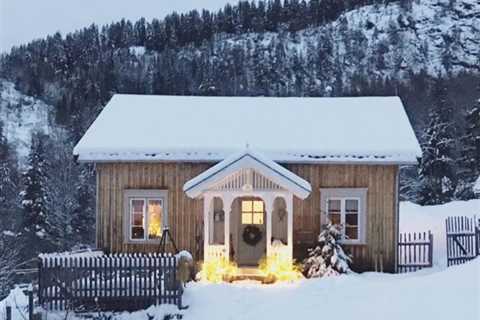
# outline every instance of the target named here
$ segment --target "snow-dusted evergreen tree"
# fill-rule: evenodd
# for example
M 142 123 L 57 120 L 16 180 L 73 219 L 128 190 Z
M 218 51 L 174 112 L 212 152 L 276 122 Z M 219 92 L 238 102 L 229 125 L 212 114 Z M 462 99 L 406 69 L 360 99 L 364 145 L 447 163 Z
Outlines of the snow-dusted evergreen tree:
M 13 271 L 15 267 L 19 261 L 19 254 L 18 245 L 14 242 L 16 242 L 16 237 L 8 232 L 0 232 L 0 301 L 6 296 L 7 296 L 10 290 L 13 286 L 14 280 L 14 275 Z
M 48 196 L 48 200 L 45 205 L 46 213 L 46 222 L 49 228 L 48 233 L 49 240 L 57 251 L 62 251 L 69 250 L 75 243 L 72 226 L 73 212 L 76 205 L 76 193 L 77 191 L 78 169 L 72 158 L 72 151 L 73 146 L 67 140 L 67 136 L 64 130 L 54 130 L 49 136 L 44 138 L 44 144 L 48 145 L 49 147 L 45 154 L 48 160 L 45 164 L 45 181 L 44 188 Z
M 13 280 L 13 268 L 18 262 L 18 250 L 16 245 L 14 244 L 17 236 L 17 226 L 16 217 L 19 209 L 17 204 L 18 188 L 18 175 L 14 149 L 11 147 L 3 133 L 3 124 L 0 120 L 0 301 L 7 295 L 12 286 Z
M 3 132 L 3 124 L 0 120 L 0 232 L 4 231 L 15 232 L 16 226 L 16 213 L 18 213 L 18 175 L 17 162 L 14 149 L 12 147 L 8 142 Z
M 434 84 L 433 97 L 435 104 L 429 114 L 430 121 L 424 134 L 422 147 L 423 151 L 423 155 L 419 170 L 421 185 L 419 197 L 419 202 L 424 205 L 427 204 L 441 204 L 452 200 L 455 192 L 457 181 L 455 160 L 455 133 L 456 129 L 452 117 L 452 107 L 447 95 L 447 90 L 443 81 L 440 77 Z
M 342 274 L 350 272 L 350 265 L 352 261 L 351 257 L 345 253 L 340 243 L 342 236 L 340 226 L 334 225 L 329 221 L 320 234 L 318 240 L 318 245 L 314 248 L 309 250 L 308 256 L 304 261 L 304 272 L 307 277 L 312 278 Z
M 51 229 L 47 222 L 48 194 L 46 189 L 47 177 L 46 142 L 47 136 L 40 132 L 32 133 L 31 149 L 28 158 L 28 166 L 26 171 L 23 175 L 24 188 L 21 192 L 21 202 L 23 210 L 21 230 L 20 231 L 21 243 L 23 247 L 22 254 L 25 259 L 31 258 L 41 252 L 51 248 L 50 235 Z
M 466 124 L 465 133 L 461 140 L 461 155 L 459 161 L 459 175 L 462 181 L 457 187 L 457 194 L 460 199 L 468 199 L 473 197 L 472 186 L 476 179 L 480 174 L 480 98 L 479 98 L 473 108 L 466 113 L 465 120 Z
M 464 144 L 464 149 L 463 151 L 465 162 L 464 164 L 470 172 L 469 176 L 473 179 L 479 175 L 480 175 L 480 97 L 477 101 L 475 106 L 467 113 L 466 118 L 467 127 L 466 128 L 466 134 L 463 140 Z
M 419 174 L 418 165 L 416 166 L 401 166 L 400 171 L 399 182 L 400 180 L 399 193 L 400 201 L 410 201 L 415 203 L 419 202 L 419 197 L 420 191 L 422 186 L 419 178 Z
M 86 165 L 79 169 L 81 170 L 76 189 L 75 198 L 75 205 L 73 209 L 71 225 L 76 243 L 76 244 L 87 245 L 92 245 L 94 241 L 95 231 L 95 212 L 94 208 L 95 198 L 95 188 L 94 186 L 95 176 L 92 166 Z

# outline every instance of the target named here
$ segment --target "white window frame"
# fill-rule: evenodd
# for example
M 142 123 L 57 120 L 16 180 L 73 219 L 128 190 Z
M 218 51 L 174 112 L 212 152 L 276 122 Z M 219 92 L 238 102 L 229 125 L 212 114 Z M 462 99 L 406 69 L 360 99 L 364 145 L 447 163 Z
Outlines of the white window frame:
M 162 207 L 162 229 L 168 226 L 168 190 L 149 190 L 129 189 L 124 191 L 124 209 L 125 213 L 124 218 L 125 223 L 124 226 L 124 242 L 132 244 L 139 243 L 159 243 L 161 239 L 149 239 L 148 230 L 149 223 L 148 221 L 149 217 L 147 212 L 148 202 L 151 201 L 160 200 Z M 131 210 L 133 201 L 140 200 L 144 201 L 143 208 L 143 221 L 144 235 L 143 239 L 133 239 L 132 234 L 133 216 Z
M 321 196 L 321 219 L 322 225 L 327 222 L 329 210 L 328 206 L 329 200 L 340 200 L 340 216 L 342 227 L 342 238 L 341 243 L 348 244 L 366 244 L 367 210 L 367 188 L 320 188 Z M 346 200 L 358 200 L 358 239 L 346 239 L 346 228 L 345 224 L 346 220 Z

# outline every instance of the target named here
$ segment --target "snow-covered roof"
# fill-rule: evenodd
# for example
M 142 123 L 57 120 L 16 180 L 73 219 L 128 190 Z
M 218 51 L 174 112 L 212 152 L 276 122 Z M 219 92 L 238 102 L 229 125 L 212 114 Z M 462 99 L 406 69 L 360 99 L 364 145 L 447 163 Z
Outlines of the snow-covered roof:
M 474 185 L 474 189 L 473 187 L 474 193 L 479 194 L 480 194 L 480 176 L 479 176 L 476 181 Z
M 235 173 L 243 169 L 252 169 L 258 172 L 271 181 L 290 191 L 298 197 L 302 199 L 306 198 L 311 192 L 311 187 L 310 183 L 273 161 L 262 155 L 247 148 L 243 151 L 233 155 L 220 162 L 184 184 L 183 189 L 189 197 L 196 198 L 213 185 Z
M 413 164 L 421 154 L 421 150 L 401 101 L 398 97 L 303 98 L 230 97 L 157 96 L 143 95 L 115 95 L 87 131 L 74 150 L 80 161 L 100 162 L 105 161 L 220 161 L 244 149 L 247 144 L 276 162 L 297 162 L 332 163 L 345 162 Z

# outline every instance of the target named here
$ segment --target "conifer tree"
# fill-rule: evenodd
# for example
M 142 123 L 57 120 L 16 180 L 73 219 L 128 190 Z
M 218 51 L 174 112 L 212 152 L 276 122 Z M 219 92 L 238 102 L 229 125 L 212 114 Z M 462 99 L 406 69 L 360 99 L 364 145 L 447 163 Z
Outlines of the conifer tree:
M 0 301 L 7 296 L 13 286 L 14 282 L 14 274 L 13 270 L 18 263 L 19 253 L 18 247 L 15 245 L 15 241 L 16 237 L 9 234 L 0 232 Z
M 0 120 L 0 300 L 4 298 L 12 287 L 14 279 L 13 269 L 18 262 L 18 250 L 14 243 L 17 238 L 17 227 L 16 217 L 19 209 L 17 205 L 18 185 L 18 174 L 16 162 L 13 149 L 8 142 L 3 132 L 3 124 Z
M 23 175 L 23 179 L 24 187 L 21 193 L 21 202 L 23 211 L 22 220 L 22 227 L 20 231 L 21 242 L 24 247 L 22 251 L 24 258 L 31 258 L 39 253 L 50 249 L 49 238 L 50 227 L 47 221 L 47 209 L 48 197 L 46 189 L 47 177 L 47 160 L 45 159 L 46 151 L 45 141 L 46 137 L 43 133 L 37 132 L 32 135 L 30 153 L 28 157 L 28 166 L 26 171 Z
M 457 194 L 460 199 L 468 199 L 473 197 L 472 186 L 475 181 L 480 174 L 480 98 L 479 98 L 473 108 L 466 113 L 465 118 L 466 127 L 465 132 L 461 139 L 461 153 L 459 161 L 459 175 L 463 182 L 457 186 Z
M 69 250 L 74 246 L 76 238 L 73 235 L 73 227 L 72 222 L 74 209 L 76 205 L 77 187 L 76 188 L 79 174 L 78 170 L 78 166 L 74 163 L 72 155 L 73 143 L 69 141 L 69 138 L 63 130 L 52 130 L 48 137 L 44 137 L 43 143 L 49 146 L 45 153 L 45 158 L 48 159 L 45 168 L 45 183 L 44 187 L 45 191 L 48 196 L 48 200 L 45 206 L 46 212 L 46 223 L 49 227 L 48 232 L 48 242 L 54 247 L 56 251 L 64 251 Z
M 0 232 L 7 231 L 11 232 L 16 229 L 16 225 L 15 220 L 18 209 L 17 203 L 18 187 L 18 172 L 14 150 L 9 143 L 3 133 L 3 124 L 0 120 Z
M 71 224 L 75 240 L 77 244 L 86 245 L 92 245 L 94 240 L 95 230 L 95 212 L 94 208 L 95 198 L 95 190 L 94 186 L 95 176 L 91 166 L 86 165 L 80 169 L 79 180 L 76 189 L 75 206 L 73 209 Z
M 477 101 L 475 106 L 467 113 L 466 118 L 467 127 L 466 128 L 466 134 L 464 139 L 465 147 L 464 151 L 465 165 L 470 172 L 469 176 L 473 179 L 480 175 L 480 97 Z
M 452 200 L 455 190 L 457 182 L 455 160 L 455 127 L 452 118 L 452 110 L 451 103 L 448 99 L 444 80 L 440 78 L 435 81 L 433 96 L 435 103 L 429 114 L 430 121 L 426 129 L 423 139 L 423 155 L 419 170 L 421 185 L 419 198 L 420 204 L 441 204 Z
M 304 262 L 304 272 L 307 277 L 312 278 L 328 276 L 333 276 L 350 272 L 350 265 L 352 261 L 351 257 L 345 253 L 340 243 L 342 236 L 340 226 L 332 224 L 329 220 L 327 224 L 319 235 L 318 244 L 314 249 L 309 250 L 308 256 Z

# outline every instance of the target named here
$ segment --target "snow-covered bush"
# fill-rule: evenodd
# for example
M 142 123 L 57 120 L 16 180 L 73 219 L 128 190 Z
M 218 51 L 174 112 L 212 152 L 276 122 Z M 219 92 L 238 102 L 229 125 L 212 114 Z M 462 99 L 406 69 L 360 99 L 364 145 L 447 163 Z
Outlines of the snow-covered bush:
M 220 283 L 224 281 L 229 281 L 229 277 L 237 273 L 238 268 L 236 264 L 224 258 L 215 258 L 207 261 L 203 263 L 201 267 L 201 271 L 196 276 L 197 280 L 207 281 L 214 283 Z
M 314 248 L 309 250 L 308 256 L 304 261 L 304 274 L 309 278 L 337 275 L 347 273 L 351 271 L 349 264 L 353 263 L 351 257 L 345 253 L 339 241 L 342 239 L 340 226 L 334 225 L 329 221 L 320 234 L 318 240 L 318 245 Z
M 185 286 L 188 281 L 192 280 L 192 277 L 194 265 L 194 261 L 192 256 L 191 253 L 185 250 L 183 250 L 176 254 L 177 264 L 177 276 L 180 282 Z

